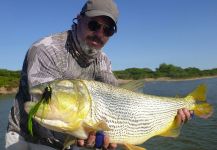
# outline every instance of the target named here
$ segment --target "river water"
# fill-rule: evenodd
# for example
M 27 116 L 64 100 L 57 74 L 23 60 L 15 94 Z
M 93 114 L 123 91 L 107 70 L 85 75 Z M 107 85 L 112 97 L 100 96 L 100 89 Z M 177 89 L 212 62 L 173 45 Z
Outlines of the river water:
M 207 84 L 207 101 L 212 104 L 214 108 L 214 112 L 212 116 L 208 119 L 201 119 L 196 117 L 185 124 L 182 128 L 180 136 L 176 138 L 160 137 L 155 137 L 149 140 L 142 145 L 149 150 L 206 150 L 217 150 L 217 78 L 212 78 L 210 79 L 203 79 L 188 81 L 170 81 L 150 82 L 146 83 L 143 89 L 144 93 L 157 95 L 162 96 L 185 96 L 196 87 L 200 84 Z
M 1 94 L 0 99 L 0 150 L 3 150 L 4 149 L 5 139 L 5 134 L 7 126 L 8 116 L 10 110 L 13 102 L 14 95 L 6 95 L 2 96 Z
M 206 84 L 208 88 L 207 97 L 207 101 L 212 104 L 214 108 L 214 112 L 212 116 L 208 119 L 202 119 L 195 117 L 184 125 L 181 132 L 180 136 L 176 138 L 160 137 L 155 137 L 150 139 L 140 146 L 147 148 L 145 149 L 150 150 L 207 150 L 217 150 L 217 78 L 212 78 L 208 79 L 203 79 L 187 81 L 165 81 L 147 82 L 144 87 L 143 92 L 147 94 L 152 94 L 162 96 L 185 96 L 197 86 L 202 83 Z M 7 95 L 3 96 L 0 96 L 0 150 L 4 150 L 4 135 L 6 130 L 8 114 L 12 105 L 13 101 L 14 95 Z

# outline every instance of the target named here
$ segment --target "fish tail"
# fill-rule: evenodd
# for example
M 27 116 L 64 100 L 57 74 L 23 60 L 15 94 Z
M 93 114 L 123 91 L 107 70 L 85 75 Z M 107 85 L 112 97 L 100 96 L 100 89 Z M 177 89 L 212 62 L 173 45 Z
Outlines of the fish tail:
M 213 106 L 208 103 L 207 104 L 206 98 L 206 94 L 207 88 L 205 84 L 202 84 L 200 85 L 192 92 L 187 96 L 187 99 L 192 99 L 196 101 L 195 107 L 193 108 L 194 112 L 195 115 L 201 118 L 205 118 L 205 119 L 211 116 L 213 112 Z

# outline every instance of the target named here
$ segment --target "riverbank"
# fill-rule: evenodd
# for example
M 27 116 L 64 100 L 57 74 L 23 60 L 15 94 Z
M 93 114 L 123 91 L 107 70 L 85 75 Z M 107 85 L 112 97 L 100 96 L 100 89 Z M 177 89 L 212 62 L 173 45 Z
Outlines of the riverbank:
M 0 95 L 13 94 L 15 94 L 18 90 L 18 88 L 17 87 L 9 88 L 4 87 L 0 87 Z
M 198 77 L 190 78 L 182 79 L 184 78 L 180 79 L 174 79 L 166 77 L 156 78 L 150 78 L 140 79 L 140 81 L 150 82 L 155 81 L 181 81 L 196 80 L 200 79 L 213 78 L 217 78 L 217 76 L 206 76 L 202 77 Z M 136 81 L 134 80 L 128 80 L 118 79 L 118 81 L 119 85 L 126 84 L 132 81 Z
M 139 81 L 145 82 L 160 81 L 180 81 L 191 80 L 195 80 L 209 78 L 217 78 L 217 76 L 209 76 L 205 77 L 199 77 L 195 78 L 179 79 L 172 79 L 167 77 L 157 78 L 150 78 L 140 79 Z M 18 87 L 8 88 L 4 87 L 0 87 L 0 95 L 10 94 L 14 94 L 18 91 Z M 128 80 L 118 79 L 119 86 L 120 85 L 125 85 L 133 81 L 135 82 L 137 80 Z

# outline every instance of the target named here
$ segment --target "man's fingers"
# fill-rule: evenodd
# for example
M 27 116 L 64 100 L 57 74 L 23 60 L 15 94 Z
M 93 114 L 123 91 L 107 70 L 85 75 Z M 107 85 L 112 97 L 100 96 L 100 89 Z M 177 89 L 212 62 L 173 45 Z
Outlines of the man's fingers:
M 86 142 L 86 147 L 92 148 L 96 145 L 95 144 L 96 137 L 94 132 L 91 132 L 88 137 L 87 141 Z
M 190 111 L 188 109 L 184 108 L 185 109 L 182 109 L 184 113 L 186 119 L 187 117 L 188 121 L 191 117 Z
M 177 113 L 177 118 L 179 122 L 181 121 L 182 122 L 186 122 L 191 119 L 191 118 L 193 115 L 193 111 L 189 111 L 188 109 L 184 108 L 183 109 L 179 109 Z
M 183 122 L 184 122 L 186 118 L 184 113 L 182 109 L 179 109 L 177 115 L 177 117 L 180 117 L 182 123 Z
M 114 143 L 110 143 L 109 137 L 105 135 L 104 138 L 103 150 L 109 150 L 107 149 L 112 150 L 116 150 L 117 146 L 118 145 Z
M 78 139 L 77 141 L 77 145 L 81 147 L 85 146 L 84 145 L 84 140 L 82 140 Z
M 108 148 L 110 143 L 109 142 L 109 137 L 105 135 L 104 140 L 103 148 L 106 149 Z
M 77 142 L 77 146 L 84 147 L 84 146 L 88 148 L 93 148 L 95 146 L 97 148 L 102 148 L 104 150 L 115 150 L 117 148 L 117 144 L 111 143 L 110 142 L 109 137 L 103 134 L 105 133 L 101 132 L 96 132 L 98 133 L 93 132 L 91 133 L 90 133 L 87 140 L 82 140 L 78 139 Z

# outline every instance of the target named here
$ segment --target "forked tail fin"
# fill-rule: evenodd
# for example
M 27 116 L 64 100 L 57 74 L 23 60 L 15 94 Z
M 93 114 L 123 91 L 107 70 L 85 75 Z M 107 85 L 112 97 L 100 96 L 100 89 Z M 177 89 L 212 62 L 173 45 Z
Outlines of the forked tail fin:
M 203 118 L 207 118 L 211 116 L 213 112 L 213 106 L 208 103 L 207 104 L 206 98 L 206 94 L 207 88 L 205 84 L 202 84 L 200 85 L 192 92 L 185 98 L 190 99 L 194 99 L 196 102 L 195 106 L 193 110 L 194 110 L 194 114 L 199 117 Z
M 213 107 L 209 104 L 207 103 L 205 99 L 206 99 L 206 86 L 203 84 L 201 84 L 192 92 L 185 97 L 186 100 L 190 102 L 191 108 L 189 109 L 194 110 L 195 115 L 202 118 L 207 118 L 212 115 L 213 111 Z M 180 135 L 181 125 L 179 119 L 178 120 L 176 116 L 176 118 L 168 130 L 160 134 L 161 136 L 170 137 L 178 137 L 179 133 Z M 193 99 L 194 101 L 194 105 L 192 105 L 192 101 Z

